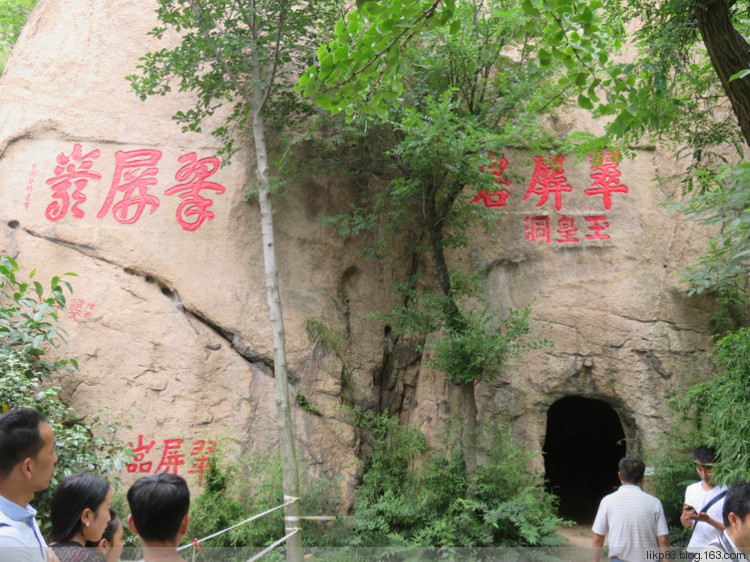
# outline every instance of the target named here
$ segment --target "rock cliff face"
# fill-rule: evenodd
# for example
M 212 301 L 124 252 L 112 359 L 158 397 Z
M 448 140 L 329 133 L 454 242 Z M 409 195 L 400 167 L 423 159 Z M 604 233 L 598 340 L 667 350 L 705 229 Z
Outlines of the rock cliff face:
M 4 230 L 0 250 L 47 277 L 70 270 L 79 274 L 62 322 L 70 337 L 62 353 L 79 358 L 80 372 L 63 380 L 65 397 L 86 413 L 103 408 L 134 426 L 120 434 L 139 453 L 125 478 L 167 469 L 196 478 L 213 441 L 234 440 L 230 454 L 262 454 L 276 440 L 271 338 L 266 310 L 258 208 L 244 201 L 254 158 L 241 153 L 229 167 L 219 169 L 212 136 L 183 134 L 169 116 L 188 105 L 182 93 L 140 102 L 125 80 L 144 52 L 162 47 L 146 34 L 156 23 L 151 1 L 91 0 L 87 2 L 41 1 L 13 52 L 0 83 L 0 218 Z M 592 431 L 591 452 L 617 441 L 595 412 L 611 411 L 622 436 L 653 448 L 671 415 L 665 403 L 677 390 L 710 376 L 708 315 L 713 303 L 681 293 L 677 277 L 704 235 L 660 204 L 675 194 L 651 180 L 674 171 L 671 155 L 644 148 L 631 161 L 608 153 L 580 163 L 569 157 L 553 166 L 519 153 L 493 163 L 501 180 L 496 194 L 465 194 L 498 214 L 491 236 L 477 232 L 469 250 L 450 256 L 454 266 L 486 273 L 486 303 L 500 312 L 532 303 L 538 334 L 555 345 L 524 354 L 497 380 L 477 385 L 479 427 L 483 432 L 509 418 L 542 469 L 542 448 L 574 448 L 581 431 Z M 413 256 L 407 237 L 386 261 L 367 261 L 357 252 L 360 242 L 336 237 L 317 217 L 343 212 L 357 193 L 331 170 L 291 187 L 287 197 L 276 202 L 277 247 L 293 397 L 299 391 L 321 412 L 319 417 L 295 405 L 293 415 L 300 456 L 311 476 L 345 477 L 341 499 L 350 502 L 362 446 L 341 404 L 347 402 L 390 410 L 436 439 L 457 411 L 461 390 L 423 365 L 417 351 L 392 337 L 388 326 L 365 318 L 374 311 L 390 309 L 399 300 L 391 287 L 409 273 Z M 549 408 L 565 397 L 585 398 L 573 408 L 559 408 L 552 425 L 583 424 L 578 438 L 552 442 L 547 426 Z M 342 345 L 326 345 L 310 326 L 323 326 L 341 337 Z M 203 216 L 188 201 L 200 184 Z M 572 455 L 589 457 L 580 447 Z

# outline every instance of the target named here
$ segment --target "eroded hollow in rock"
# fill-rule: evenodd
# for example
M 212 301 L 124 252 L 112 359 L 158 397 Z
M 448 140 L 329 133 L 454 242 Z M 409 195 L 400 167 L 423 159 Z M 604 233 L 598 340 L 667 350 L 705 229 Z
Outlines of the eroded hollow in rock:
M 603 401 L 575 396 L 569 396 L 552 403 L 548 411 L 545 443 L 543 447 L 547 488 L 560 496 L 559 515 L 582 524 L 593 522 L 599 502 L 603 496 L 615 490 L 619 484 L 617 473 L 618 462 L 626 454 L 625 435 L 618 415 L 613 408 Z

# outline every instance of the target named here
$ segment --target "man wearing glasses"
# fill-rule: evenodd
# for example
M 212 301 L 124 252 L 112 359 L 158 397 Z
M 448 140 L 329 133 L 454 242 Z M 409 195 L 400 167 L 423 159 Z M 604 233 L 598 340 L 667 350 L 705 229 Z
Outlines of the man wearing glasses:
M 694 527 L 688 547 L 688 552 L 698 552 L 704 547 L 715 541 L 725 528 L 722 515 L 727 488 L 723 486 L 716 486 L 712 481 L 712 471 L 716 458 L 716 452 L 713 447 L 701 446 L 694 451 L 694 464 L 702 481 L 689 485 L 686 489 L 684 506 L 680 520 L 684 528 Z

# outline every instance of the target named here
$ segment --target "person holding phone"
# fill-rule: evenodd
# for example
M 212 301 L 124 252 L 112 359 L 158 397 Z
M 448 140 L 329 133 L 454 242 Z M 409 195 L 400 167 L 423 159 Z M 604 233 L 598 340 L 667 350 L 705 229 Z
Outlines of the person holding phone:
M 694 462 L 696 470 L 701 480 L 688 486 L 685 493 L 685 500 L 680 520 L 684 528 L 692 527 L 693 531 L 688 546 L 688 552 L 698 552 L 712 542 L 716 540 L 725 528 L 722 513 L 727 490 L 727 486 L 716 486 L 712 480 L 712 472 L 716 459 L 716 452 L 714 448 L 700 445 L 694 452 Z

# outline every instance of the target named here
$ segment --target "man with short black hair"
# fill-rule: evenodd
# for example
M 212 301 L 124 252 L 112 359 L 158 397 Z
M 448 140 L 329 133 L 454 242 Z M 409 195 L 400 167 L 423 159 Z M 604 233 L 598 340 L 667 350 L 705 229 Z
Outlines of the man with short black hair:
M 177 547 L 187 532 L 189 521 L 190 492 L 186 482 L 182 477 L 172 474 L 162 473 L 155 475 L 141 478 L 134 483 L 128 491 L 127 498 L 131 513 L 128 517 L 128 524 L 131 531 L 139 536 L 143 545 L 144 561 L 157 560 L 163 562 L 184 560 L 175 552 Z
M 48 489 L 58 457 L 55 453 L 55 435 L 44 415 L 32 409 L 20 409 L 8 412 L 0 416 L 0 559 L 27 562 L 42 562 L 47 560 L 47 546 L 35 520 L 36 510 L 29 505 L 36 493 Z
M 715 448 L 700 445 L 694 452 L 694 464 L 701 481 L 687 486 L 685 494 L 685 499 L 680 520 L 684 528 L 694 527 L 688 546 L 688 552 L 696 553 L 716 539 L 725 528 L 722 522 L 723 516 L 724 499 L 727 493 L 727 486 L 716 486 L 712 480 L 713 466 L 717 459 Z
M 750 485 L 746 482 L 739 482 L 729 488 L 724 502 L 723 513 L 724 530 L 715 541 L 702 551 L 696 560 L 744 560 L 750 552 L 750 516 Z
M 601 501 L 592 529 L 594 534 L 593 547 L 593 560 L 596 562 L 600 559 L 605 537 L 609 533 L 609 556 L 612 561 L 635 562 L 648 559 L 651 553 L 656 554 L 657 548 L 664 552 L 669 548 L 668 529 L 663 508 L 660 501 L 642 490 L 645 471 L 645 465 L 641 459 L 634 457 L 625 457 L 619 461 L 618 476 L 622 485 L 617 491 L 604 497 Z

